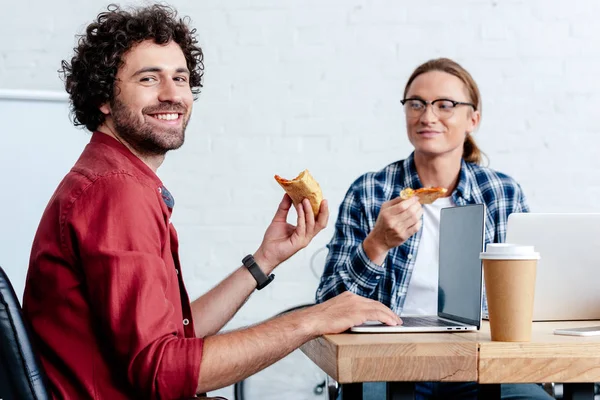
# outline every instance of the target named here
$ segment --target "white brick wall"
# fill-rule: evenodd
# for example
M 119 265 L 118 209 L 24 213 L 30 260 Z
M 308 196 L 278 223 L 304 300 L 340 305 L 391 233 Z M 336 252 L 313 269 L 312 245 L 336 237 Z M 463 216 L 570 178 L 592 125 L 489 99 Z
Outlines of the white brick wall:
M 447 55 L 463 64 L 477 79 L 483 96 L 483 123 L 476 137 L 491 160 L 491 166 L 514 176 L 522 183 L 534 211 L 598 211 L 600 158 L 596 155 L 600 137 L 596 111 L 600 108 L 600 28 L 597 22 L 600 2 L 593 0 L 457 0 L 453 1 L 325 0 L 180 0 L 173 2 L 182 14 L 191 16 L 206 54 L 205 89 L 197 102 L 185 147 L 170 155 L 159 173 L 178 201 L 174 218 L 179 230 L 187 286 L 192 297 L 198 296 L 238 266 L 243 255 L 255 250 L 283 192 L 271 177 L 276 173 L 289 178 L 307 167 L 320 182 L 333 210 L 329 228 L 306 249 L 276 271 L 277 280 L 263 292 L 255 294 L 230 325 L 234 327 L 254 323 L 296 304 L 312 301 L 317 280 L 308 269 L 310 255 L 329 241 L 338 206 L 348 186 L 358 175 L 406 156 L 411 150 L 405 135 L 403 114 L 399 103 L 405 82 L 412 69 L 429 58 Z M 0 49 L 0 88 L 62 90 L 56 73 L 62 58 L 70 57 L 74 36 L 105 6 L 105 1 L 39 0 L 12 2 L 1 0 Z M 301 357 L 299 363 L 287 362 L 254 378 L 253 399 L 310 399 L 320 376 Z M 285 382 L 283 395 L 268 387 L 274 381 Z M 230 389 L 219 392 L 233 398 Z

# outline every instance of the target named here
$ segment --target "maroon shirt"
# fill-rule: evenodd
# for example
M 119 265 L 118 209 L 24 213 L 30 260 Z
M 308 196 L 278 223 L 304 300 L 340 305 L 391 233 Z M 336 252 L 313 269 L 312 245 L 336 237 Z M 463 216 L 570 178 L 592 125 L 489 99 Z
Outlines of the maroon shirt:
M 24 313 L 31 324 L 43 365 L 49 377 L 53 396 L 58 399 L 174 399 L 194 396 L 197 387 L 204 340 L 195 337 L 190 304 L 182 279 L 178 256 L 178 241 L 175 229 L 170 222 L 172 199 L 154 172 L 117 140 L 96 131 L 75 165 L 60 184 L 51 199 L 43 215 L 33 244 L 23 303 Z

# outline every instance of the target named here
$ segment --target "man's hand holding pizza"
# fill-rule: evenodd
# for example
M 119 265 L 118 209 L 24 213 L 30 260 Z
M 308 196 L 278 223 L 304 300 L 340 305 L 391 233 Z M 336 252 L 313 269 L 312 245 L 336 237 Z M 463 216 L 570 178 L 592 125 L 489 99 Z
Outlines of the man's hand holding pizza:
M 286 192 L 271 223 L 266 231 L 262 242 L 254 257 L 257 263 L 266 274 L 270 273 L 274 268 L 300 250 L 306 247 L 317 234 L 326 227 L 329 216 L 327 200 L 323 200 L 321 188 L 306 169 L 295 180 L 286 180 L 278 176 L 274 177 Z M 295 226 L 287 222 L 287 217 L 292 205 L 296 208 L 297 216 L 297 222 Z
M 415 190 L 408 188 L 403 190 L 399 196 L 389 201 L 385 202 L 382 206 L 374 227 L 363 243 L 363 249 L 371 261 L 378 265 L 382 265 L 390 249 L 401 245 L 413 235 L 421 229 L 421 218 L 423 211 L 421 204 L 429 204 L 445 194 L 447 190 L 444 188 L 425 188 Z

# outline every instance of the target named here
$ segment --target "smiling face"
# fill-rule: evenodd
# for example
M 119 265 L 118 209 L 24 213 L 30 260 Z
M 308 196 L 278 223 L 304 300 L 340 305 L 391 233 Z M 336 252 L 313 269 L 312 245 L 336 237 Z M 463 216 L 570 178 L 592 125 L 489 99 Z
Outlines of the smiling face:
M 102 105 L 100 109 L 106 116 L 106 124 L 113 127 L 116 134 L 138 152 L 145 155 L 164 155 L 167 151 L 179 148 L 184 143 L 185 130 L 192 111 L 193 96 L 189 83 L 189 72 L 184 54 L 178 44 L 173 41 L 161 46 L 150 40 L 146 40 L 133 47 L 123 58 L 123 64 L 119 69 L 116 77 L 114 97 L 110 103 Z
M 463 152 L 463 145 L 467 134 L 473 132 L 479 122 L 480 116 L 479 111 L 474 111 L 472 107 L 463 105 L 456 106 L 451 116 L 444 116 L 440 117 L 433 112 L 432 106 L 428 105 L 424 112 L 420 116 L 414 117 L 406 116 L 406 124 L 409 141 L 415 147 L 415 152 L 429 157 L 448 154 L 455 154 L 460 158 Z M 461 79 L 451 74 L 440 71 L 430 71 L 417 76 L 410 85 L 406 94 L 405 99 L 420 99 L 430 102 L 439 99 L 447 99 L 459 102 L 473 103 L 473 99 L 469 97 L 467 88 Z

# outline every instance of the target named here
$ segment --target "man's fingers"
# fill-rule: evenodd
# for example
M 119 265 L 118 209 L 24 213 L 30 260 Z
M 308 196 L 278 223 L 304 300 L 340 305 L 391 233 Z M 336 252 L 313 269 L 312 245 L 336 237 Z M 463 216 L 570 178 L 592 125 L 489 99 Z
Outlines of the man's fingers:
M 406 216 L 401 220 L 406 222 L 410 225 L 409 226 L 413 225 L 417 222 L 420 221 L 423 214 L 423 212 L 422 208 L 418 208 L 420 209 L 412 210 L 412 209 L 402 215 Z
M 393 205 L 389 208 L 389 212 L 395 214 L 400 214 L 406 212 L 410 210 L 414 210 L 418 209 L 422 207 L 416 196 L 402 202 L 397 203 Z
M 387 206 L 393 206 L 407 200 L 409 200 L 412 198 L 406 199 L 402 198 L 401 196 L 398 196 L 392 199 L 387 202 Z
M 292 205 L 292 201 L 288 194 L 286 193 L 283 197 L 274 216 L 273 221 L 284 222 L 287 220 L 287 216 L 290 209 Z
M 299 236 L 303 238 L 306 234 L 306 228 L 305 213 L 304 209 L 303 202 L 296 205 L 295 206 L 297 213 L 297 220 L 296 231 Z
M 385 203 L 389 207 L 395 206 L 401 203 L 406 202 L 408 206 L 409 205 L 419 201 L 418 196 L 413 196 L 407 199 L 403 199 L 401 196 L 397 196 L 397 197 Z
M 379 316 L 378 319 L 382 322 L 393 326 L 398 325 L 402 323 L 402 321 L 399 316 L 395 314 L 392 310 L 380 303 L 377 312 Z
M 349 321 L 355 325 L 365 321 L 379 321 L 387 325 L 394 326 L 402 324 L 401 318 L 389 308 L 379 301 L 366 298 L 347 291 L 327 301 L 321 305 L 324 309 L 326 317 L 328 320 L 350 317 Z
M 400 324 L 400 323 L 397 318 L 395 318 L 391 316 L 384 312 L 378 311 L 377 310 L 372 317 L 369 317 L 370 320 L 376 320 L 390 326 L 396 326 Z
M 384 225 L 390 228 L 395 229 L 401 225 L 405 225 L 409 222 L 409 225 L 413 225 L 417 220 L 420 220 L 423 210 L 419 207 L 422 207 L 417 203 L 414 208 L 410 208 L 404 212 L 400 213 L 393 213 L 393 209 L 386 210 L 387 212 L 383 215 L 380 214 L 380 218 L 384 219 Z
M 303 209 L 305 217 L 306 231 L 307 235 L 313 235 L 314 233 L 315 222 L 315 218 L 313 210 L 311 204 L 309 200 L 305 198 L 302 202 Z
M 402 203 L 396 204 L 396 205 L 385 210 L 380 213 L 379 218 L 386 220 L 386 225 L 390 227 L 394 227 L 408 220 L 413 219 L 419 219 L 422 214 L 422 207 L 418 201 L 412 201 L 408 203 L 412 198 Z
M 388 307 L 382 303 L 376 300 L 365 298 L 361 296 L 360 297 L 357 305 L 362 303 L 362 307 L 356 307 L 362 309 L 363 315 L 366 315 L 368 320 L 377 320 L 388 325 L 394 326 L 402 324 L 402 321 L 400 317 Z
M 407 210 L 401 213 L 397 214 L 390 214 L 388 218 L 394 223 L 390 226 L 397 226 L 400 224 L 407 225 L 413 225 L 416 221 L 420 220 L 423 213 L 422 207 L 417 203 L 416 205 L 412 206 Z
M 379 301 L 371 299 L 363 298 L 368 304 L 369 308 L 376 313 L 382 318 L 385 318 L 385 320 L 379 319 L 381 322 L 387 323 L 389 321 L 393 322 L 393 325 L 401 324 L 402 322 L 401 318 L 394 312 L 388 307 Z
M 323 229 L 327 226 L 329 215 L 328 203 L 327 200 L 322 200 L 321 205 L 320 203 L 320 208 L 316 223 L 317 232 L 321 231 Z
M 419 218 L 415 223 L 407 228 L 406 231 L 409 235 L 409 237 L 411 236 L 420 230 L 421 226 L 421 221 Z

